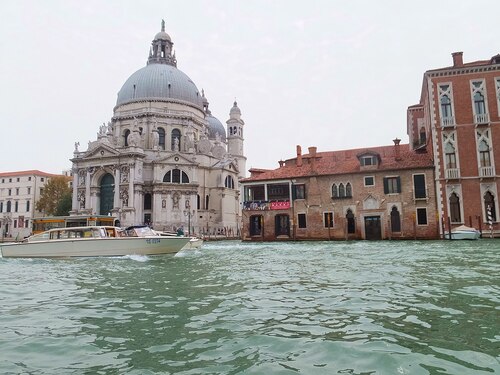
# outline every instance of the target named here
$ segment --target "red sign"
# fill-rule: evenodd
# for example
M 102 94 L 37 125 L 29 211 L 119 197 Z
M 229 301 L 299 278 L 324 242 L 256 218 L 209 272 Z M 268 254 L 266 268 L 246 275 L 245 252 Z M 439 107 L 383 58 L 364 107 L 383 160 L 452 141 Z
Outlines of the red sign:
M 290 202 L 288 201 L 285 201 L 281 202 L 271 202 L 271 210 L 278 210 L 289 209 L 290 207 Z

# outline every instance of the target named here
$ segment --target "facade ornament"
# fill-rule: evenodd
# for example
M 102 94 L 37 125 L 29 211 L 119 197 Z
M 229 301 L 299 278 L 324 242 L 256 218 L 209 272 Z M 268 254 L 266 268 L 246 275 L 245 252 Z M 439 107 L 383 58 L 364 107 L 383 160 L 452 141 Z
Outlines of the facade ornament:
M 129 181 L 129 167 L 127 166 L 121 166 L 120 169 L 120 182 L 123 183 L 128 183 Z
M 78 172 L 78 180 L 79 186 L 85 186 L 86 180 L 86 171 L 83 169 Z
M 126 207 L 128 206 L 129 196 L 128 192 L 128 188 L 122 188 L 120 191 L 120 198 L 122 202 L 122 206 L 125 207 Z
M 86 208 L 85 207 L 85 190 L 80 190 L 78 191 L 77 200 L 78 200 L 80 209 Z
M 174 192 L 173 197 L 172 195 L 173 209 L 175 210 L 179 210 L 179 206 L 180 194 L 178 192 Z

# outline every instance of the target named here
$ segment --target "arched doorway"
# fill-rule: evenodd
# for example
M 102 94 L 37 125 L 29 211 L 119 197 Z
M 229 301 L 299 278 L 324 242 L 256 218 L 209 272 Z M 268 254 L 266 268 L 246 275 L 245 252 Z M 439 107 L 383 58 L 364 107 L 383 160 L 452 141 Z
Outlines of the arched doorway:
M 111 174 L 107 173 L 102 178 L 100 184 L 100 210 L 99 215 L 108 215 L 114 206 L 114 178 Z
M 348 209 L 346 214 L 347 228 L 347 233 L 350 234 L 354 234 L 355 232 L 355 218 L 353 213 L 351 209 Z

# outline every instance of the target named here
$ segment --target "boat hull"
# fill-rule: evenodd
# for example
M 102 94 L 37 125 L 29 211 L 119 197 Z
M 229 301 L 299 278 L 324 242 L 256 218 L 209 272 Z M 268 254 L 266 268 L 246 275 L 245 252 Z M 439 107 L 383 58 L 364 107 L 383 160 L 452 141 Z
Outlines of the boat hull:
M 151 237 L 134 237 L 112 238 L 89 238 L 75 240 L 67 239 L 21 243 L 1 244 L 0 248 L 3 258 L 57 258 L 80 257 L 105 257 L 135 255 L 151 255 L 174 254 L 181 250 L 189 242 L 189 238 L 177 237 L 179 238 L 164 238 L 157 236 Z

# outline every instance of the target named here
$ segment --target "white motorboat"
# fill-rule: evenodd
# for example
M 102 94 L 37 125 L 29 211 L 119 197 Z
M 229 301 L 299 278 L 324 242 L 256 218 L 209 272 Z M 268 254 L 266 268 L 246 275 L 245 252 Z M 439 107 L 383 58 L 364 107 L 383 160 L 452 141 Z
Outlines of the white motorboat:
M 145 229 L 137 230 L 122 230 L 118 227 L 108 226 L 87 226 L 83 227 L 55 228 L 29 237 L 21 242 L 0 244 L 1 253 L 4 258 L 18 257 L 23 258 L 50 258 L 115 256 L 136 255 L 152 255 L 175 254 L 191 241 L 188 237 L 162 237 L 157 235 L 148 228 L 150 232 Z
M 463 225 L 451 229 L 451 239 L 456 240 L 474 240 L 479 239 L 479 238 L 481 234 L 477 229 Z M 449 239 L 450 237 L 450 236 L 449 232 L 445 232 L 445 239 Z

